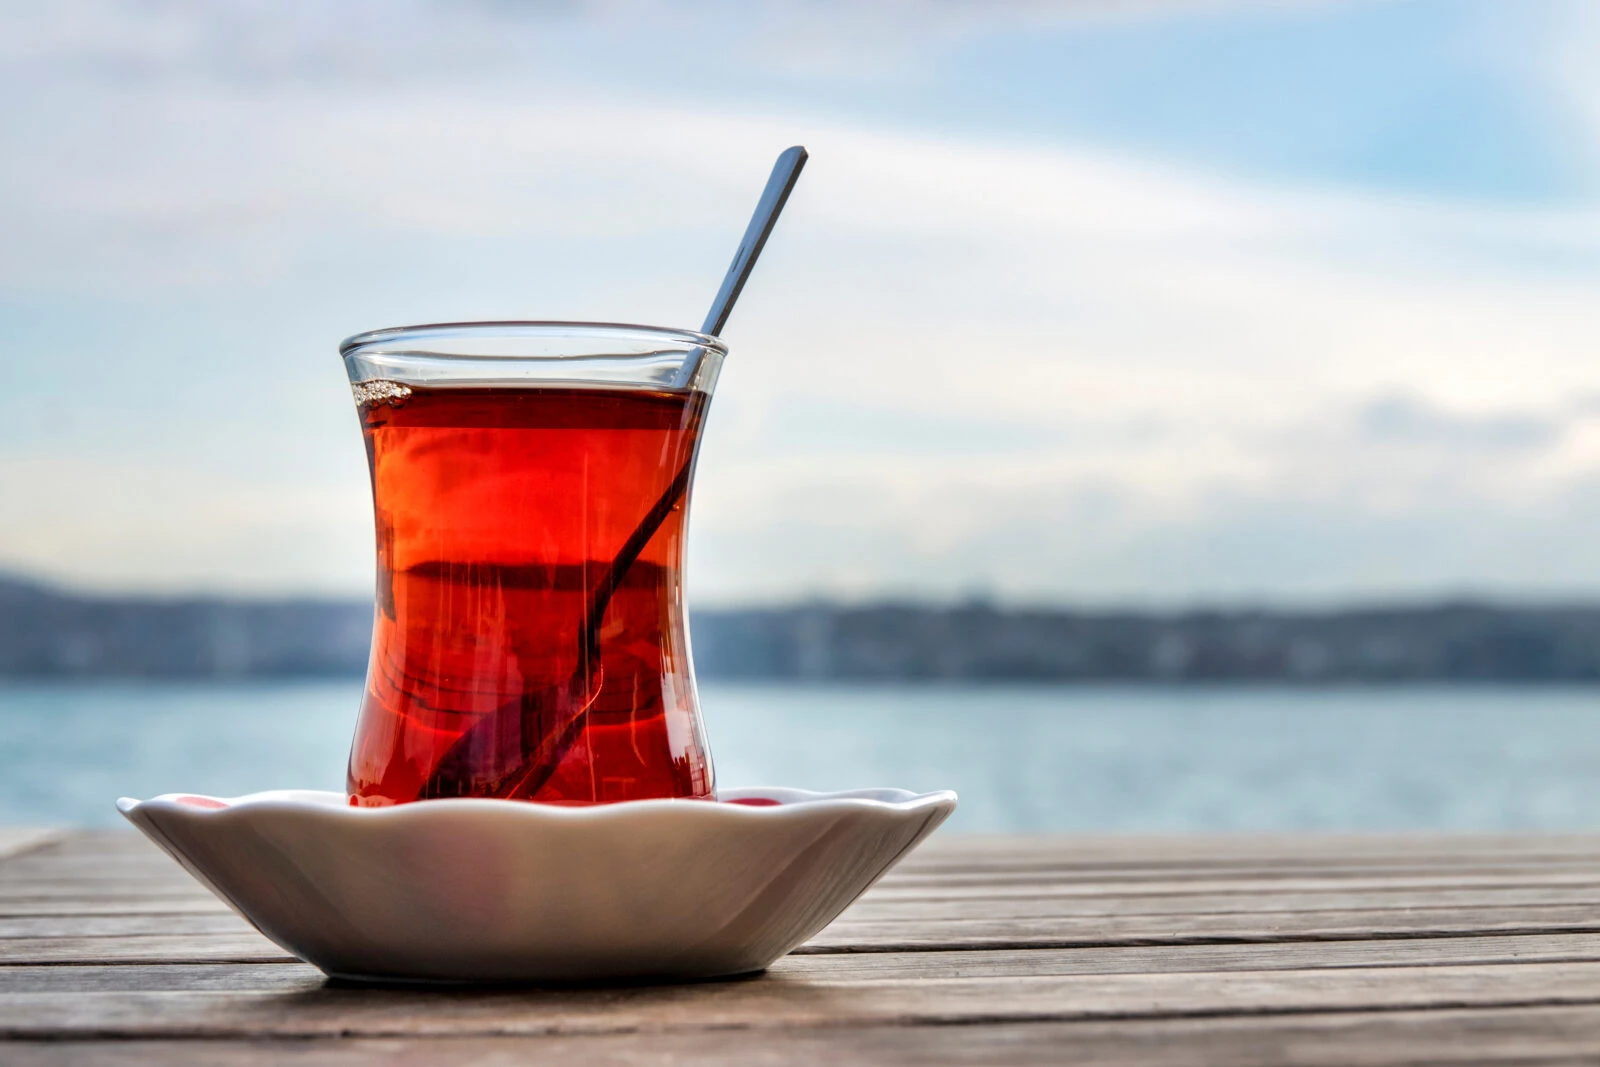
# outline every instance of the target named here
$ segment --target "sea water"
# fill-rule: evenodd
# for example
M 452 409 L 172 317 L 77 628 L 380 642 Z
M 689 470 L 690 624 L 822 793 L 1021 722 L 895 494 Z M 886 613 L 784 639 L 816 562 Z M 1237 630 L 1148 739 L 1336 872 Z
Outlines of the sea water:
M 779 784 L 826 790 L 887 784 L 915 789 L 955 788 L 962 797 L 951 831 L 1443 830 L 1600 829 L 1600 688 L 1508 687 L 1278 688 L 1274 687 L 840 686 L 707 683 L 700 690 L 720 786 Z M 186 791 L 227 795 L 286 786 L 341 790 L 362 683 L 353 680 L 232 684 L 0 684 L 0 824 L 115 825 L 115 797 Z

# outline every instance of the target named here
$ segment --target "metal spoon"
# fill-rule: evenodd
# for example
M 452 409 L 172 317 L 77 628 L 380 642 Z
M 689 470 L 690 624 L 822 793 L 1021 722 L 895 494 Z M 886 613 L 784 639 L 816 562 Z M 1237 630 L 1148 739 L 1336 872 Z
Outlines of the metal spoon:
M 700 332 L 714 337 L 719 336 L 800 174 L 809 156 L 803 146 L 793 146 L 782 153 L 778 158 L 721 288 L 713 302 Z
M 779 155 L 723 282 L 711 305 L 700 332 L 713 337 L 719 336 L 808 159 L 808 154 L 803 146 L 793 146 Z M 687 388 L 699 366 L 704 349 L 697 349 L 685 359 L 673 383 L 678 388 Z
M 687 490 L 694 457 L 690 456 L 626 541 L 590 593 L 574 676 L 565 686 L 551 685 L 523 694 L 465 731 L 434 767 L 420 794 L 422 798 L 472 795 L 487 784 L 491 796 L 531 799 L 548 780 L 587 725 L 587 713 L 599 693 L 603 677 L 598 634 L 610 600 L 637 558 Z M 722 285 L 711 306 L 701 332 L 714 337 L 720 334 L 809 156 L 802 146 L 791 147 L 779 156 Z M 688 388 L 705 351 L 699 347 L 687 357 L 674 382 L 677 388 Z M 487 753 L 497 766 L 488 782 L 483 782 L 482 764 Z

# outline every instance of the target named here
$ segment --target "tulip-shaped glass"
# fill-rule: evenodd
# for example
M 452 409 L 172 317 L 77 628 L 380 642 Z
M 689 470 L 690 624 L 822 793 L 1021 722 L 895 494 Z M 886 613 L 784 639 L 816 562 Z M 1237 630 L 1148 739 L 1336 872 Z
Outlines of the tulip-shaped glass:
M 713 773 L 697 703 L 683 601 L 685 522 L 702 423 L 726 349 L 718 339 L 686 331 L 608 324 L 546 322 L 453 324 L 377 331 L 348 339 L 341 350 L 357 401 L 370 468 L 377 539 L 376 613 L 367 683 L 349 763 L 348 790 L 354 805 L 377 806 L 429 798 L 494 797 L 574 804 L 713 794 Z

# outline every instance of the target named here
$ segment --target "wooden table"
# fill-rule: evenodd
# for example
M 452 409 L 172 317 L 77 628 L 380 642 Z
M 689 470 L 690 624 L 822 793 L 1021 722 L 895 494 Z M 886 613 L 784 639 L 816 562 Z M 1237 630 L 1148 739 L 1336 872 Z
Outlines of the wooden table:
M 332 985 L 255 933 L 132 833 L 0 833 L 0 1064 L 427 1063 L 706 1064 L 961 1063 L 1255 1064 L 1534 1063 L 1600 1061 L 1600 837 L 935 838 L 814 941 L 757 978 L 688 985 L 574 989 L 429 990 Z

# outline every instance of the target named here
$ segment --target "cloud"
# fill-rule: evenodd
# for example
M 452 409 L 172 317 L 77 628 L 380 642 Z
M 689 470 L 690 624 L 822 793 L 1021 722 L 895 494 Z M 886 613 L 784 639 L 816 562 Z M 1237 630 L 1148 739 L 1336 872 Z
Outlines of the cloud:
M 832 80 L 873 80 L 924 67 L 940 46 L 984 36 L 1070 26 L 1089 21 L 1133 21 L 1253 9 L 1303 10 L 1329 6 L 1331 0 L 947 0 L 770 0 L 756 8 L 731 0 L 529 0 L 513 3 L 496 0 L 350 0 L 336 5 L 307 0 L 217 0 L 62 0 L 52 4 L 0 3 L 0 63 L 35 77 L 70 73 L 108 81 L 194 81 L 253 86 L 330 83 L 449 84 L 512 77 L 523 84 L 540 81 L 534 60 L 568 73 L 574 42 L 587 44 L 587 56 L 611 54 L 618 62 L 655 59 L 647 74 L 671 85 L 674 57 L 690 72 L 699 66 L 758 68 Z M 627 73 L 612 66 L 605 72 L 613 78 Z
M 1444 411 L 1402 395 L 1381 397 L 1361 409 L 1357 422 L 1361 433 L 1375 443 L 1437 446 L 1453 450 L 1523 450 L 1549 444 L 1558 434 L 1561 428 L 1558 422 L 1532 415 L 1505 413 L 1463 416 Z
M 202 588 L 265 593 L 311 590 L 364 594 L 371 589 L 370 502 L 344 486 L 271 480 L 243 474 L 203 474 L 180 466 L 133 458 L 0 454 L 0 483 L 8 488 L 0 499 L 0 566 L 62 577 L 87 587 L 155 591 Z
M 337 318 L 484 308 L 500 315 L 577 294 L 600 315 L 639 292 L 639 305 L 687 322 L 713 287 L 775 149 L 804 140 L 814 159 L 729 333 L 734 349 L 708 435 L 695 508 L 694 589 L 707 600 L 900 588 L 959 594 L 981 585 L 1011 597 L 1183 598 L 1452 585 L 1600 582 L 1600 564 L 1584 545 L 1600 470 L 1600 423 L 1585 406 L 1599 321 L 1600 211 L 1411 200 L 1249 182 L 1104 150 L 894 129 L 750 101 L 715 105 L 620 85 L 602 93 L 552 67 L 504 87 L 513 60 L 559 48 L 562 13 L 539 17 L 540 33 L 499 34 L 500 11 L 440 21 L 437 8 L 415 4 L 367 9 L 163 6 L 135 17 L 92 6 L 6 9 L 32 32 L 0 34 L 0 79 L 48 73 L 0 130 L 0 298 L 107 313 L 145 303 L 205 327 L 171 334 L 164 403 L 141 413 L 84 389 L 78 452 L 22 438 L 0 450 L 9 496 L 0 553 L 13 562 L 105 583 L 366 587 L 369 533 L 357 442 L 328 357 Z M 192 456 L 161 453 L 156 424 L 199 419 L 198 410 L 227 413 L 192 435 Z M 127 357 L 113 345 L 55 351 L 89 381 Z M 440 59 L 413 84 L 395 74 L 432 49 Z M 37 362 L 68 342 L 52 334 L 30 354 Z M 484 67 L 473 77 L 433 77 L 457 63 Z M 592 21 L 644 9 L 596 6 Z M 365 44 L 342 19 L 381 30 Z M 217 456 L 250 473 L 228 478 Z M 323 455 L 349 460 L 326 475 Z M 300 382 L 328 401 L 299 399 Z
M 1097 458 L 1089 449 L 1055 446 L 1021 457 L 967 456 L 960 460 L 854 456 L 846 466 L 832 457 L 775 468 L 756 462 L 742 465 L 740 481 L 714 466 L 708 494 L 738 513 L 696 517 L 695 569 L 702 595 L 721 601 L 792 596 L 794 572 L 809 576 L 812 588 L 852 598 L 894 592 L 959 597 L 979 589 L 1008 600 L 1178 603 L 1251 601 L 1309 602 L 1483 591 L 1558 596 L 1593 595 L 1600 586 L 1600 553 L 1581 532 L 1600 519 L 1600 480 L 1594 463 L 1564 462 L 1578 438 L 1592 441 L 1598 426 L 1587 413 L 1503 413 L 1465 416 L 1381 396 L 1325 417 L 1298 412 L 1310 425 L 1275 434 L 1241 426 L 1224 447 L 1211 447 L 1182 426 L 1156 432 L 1145 449 L 1120 445 Z

